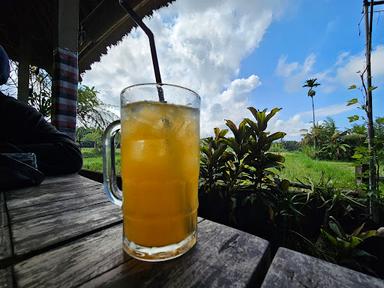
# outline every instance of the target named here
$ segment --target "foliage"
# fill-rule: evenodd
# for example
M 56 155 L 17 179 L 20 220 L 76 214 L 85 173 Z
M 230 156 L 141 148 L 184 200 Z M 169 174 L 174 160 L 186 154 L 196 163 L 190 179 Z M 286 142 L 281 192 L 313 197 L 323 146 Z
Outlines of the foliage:
M 319 237 L 314 245 L 312 251 L 328 261 L 349 267 L 354 269 L 373 274 L 375 273 L 370 267 L 370 262 L 376 261 L 376 257 L 364 250 L 360 248 L 360 244 L 365 240 L 378 234 L 376 230 L 367 230 L 362 232 L 365 226 L 365 222 L 354 229 L 351 233 L 347 233 L 342 226 L 334 217 L 330 216 L 327 225 L 319 231 L 321 232 Z
M 364 231 L 362 223 L 369 221 L 366 195 L 357 193 L 352 190 L 345 190 L 335 187 L 333 178 L 342 170 L 321 173 L 317 180 L 305 176 L 295 180 L 302 183 L 296 187 L 288 180 L 279 178 L 277 174 L 283 175 L 286 170 L 282 168 L 285 155 L 289 157 L 290 153 L 283 152 L 281 143 L 272 144 L 274 140 L 284 138 L 284 133 L 266 133 L 267 122 L 278 110 L 271 110 L 272 116 L 264 111 L 251 110 L 255 120 L 245 119 L 237 126 L 231 121 L 226 120 L 227 130 L 214 129 L 215 136 L 202 140 L 201 157 L 200 198 L 206 195 L 217 195 L 217 199 L 208 206 L 208 210 L 226 213 L 227 219 L 213 215 L 213 219 L 236 227 L 268 239 L 275 247 L 284 246 L 300 250 L 333 262 L 366 272 L 373 272 L 358 264 L 371 259 L 369 254 L 358 246 L 366 235 L 374 235 L 369 231 Z M 324 143 L 320 150 L 310 149 L 318 155 L 329 154 L 342 155 L 348 146 L 344 141 L 344 137 L 351 134 L 339 132 L 333 120 L 329 119 L 318 127 L 319 143 Z M 348 165 L 347 173 L 351 177 L 340 176 L 351 184 L 354 189 L 353 165 L 339 162 L 335 165 Z M 319 162 L 308 158 L 308 161 L 316 162 L 312 168 L 321 171 Z M 277 155 L 270 152 L 272 145 L 283 155 Z M 227 136 L 229 129 L 233 133 L 233 137 Z M 301 176 L 309 174 L 303 171 Z M 358 229 L 354 229 L 356 225 L 360 225 Z M 216 210 L 220 207 L 225 210 Z M 300 165 L 295 164 L 295 169 Z
M 301 147 L 300 142 L 291 140 L 285 140 L 287 141 L 282 141 L 283 147 L 286 151 L 292 152 L 295 151 L 299 151 Z
M 317 156 L 318 150 L 316 149 L 312 146 L 306 145 L 302 145 L 301 151 L 306 155 L 311 158 L 313 159 L 317 158 Z
M 94 147 L 96 150 L 100 150 L 101 148 L 102 140 L 102 136 L 103 132 L 101 129 L 93 128 L 88 130 L 90 131 L 86 134 L 84 136 L 82 140 L 83 141 L 93 142 L 94 143 Z
M 272 152 L 279 152 L 277 153 L 286 152 L 291 152 L 298 151 L 301 149 L 301 145 L 300 142 L 291 140 L 284 141 L 286 140 L 281 140 L 281 141 L 273 143 L 270 150 Z
M 0 91 L 6 95 L 8 95 L 16 98 L 17 94 L 17 90 L 18 82 L 17 78 L 18 70 L 18 62 L 14 61 L 10 59 L 9 63 L 10 65 L 10 73 L 9 77 L 7 81 L 4 85 L 0 85 Z
M 307 94 L 310 98 L 311 96 L 312 105 L 313 123 L 313 132 L 316 132 L 316 127 L 315 114 L 314 101 L 313 97 L 315 96 L 316 92 L 313 88 L 314 88 L 320 85 L 321 84 L 317 83 L 317 78 L 312 78 L 314 79 L 308 79 L 303 86 L 303 88 L 307 87 L 309 88 Z M 313 134 L 313 145 L 316 150 L 317 142 L 317 135 L 315 134 Z
M 372 104 L 369 99 L 372 95 L 371 92 L 379 87 L 371 86 L 369 79 L 367 81 L 367 86 L 363 76 L 367 70 L 364 70 L 360 75 L 361 83 L 362 87 L 358 88 L 361 92 L 364 99 L 361 103 L 356 97 L 348 101 L 347 106 L 351 105 L 358 104 L 357 108 L 363 110 L 365 116 L 353 115 L 348 117 L 350 122 L 354 122 L 359 120 L 363 120 L 364 124 L 367 128 L 367 142 L 357 147 L 363 149 L 367 154 L 356 152 L 354 157 L 357 157 L 361 165 L 368 165 L 369 168 L 368 173 L 368 180 L 366 184 L 368 192 L 371 198 L 370 200 L 372 203 L 372 195 L 378 194 L 380 189 L 379 184 L 379 172 L 380 170 L 379 165 L 381 160 L 380 159 L 383 155 L 382 149 L 384 145 L 384 140 L 375 136 L 375 131 L 377 128 L 380 136 L 380 122 L 382 122 L 380 118 L 378 119 L 379 123 L 374 123 L 372 116 Z M 352 90 L 357 89 L 357 85 L 353 85 L 348 88 Z M 370 209 L 370 213 L 373 218 L 378 218 L 372 214 L 372 209 Z M 367 77 L 370 77 L 369 73 Z M 365 161 L 365 163 L 361 162 Z
M 276 176 L 276 171 L 280 170 L 284 161 L 284 157 L 267 151 L 271 148 L 273 142 L 284 137 L 286 133 L 280 132 L 271 133 L 266 131 L 268 123 L 275 114 L 281 110 L 278 108 L 274 108 L 269 112 L 265 109 L 260 111 L 250 106 L 249 109 L 254 119 L 245 118 L 238 126 L 230 120 L 226 120 L 226 125 L 232 133 L 234 137 L 227 137 L 228 130 L 214 129 L 215 136 L 204 139 L 201 144 L 200 191 L 216 194 L 226 201 L 229 208 L 230 218 L 234 217 L 233 213 L 240 202 L 244 200 L 243 194 L 240 198 L 241 191 L 254 191 L 267 187 L 273 183 Z M 255 195 L 252 193 L 245 198 L 253 202 Z
M 231 156 L 227 151 L 226 153 L 227 145 L 221 139 L 227 134 L 228 130 L 221 130 L 218 128 L 213 129 L 215 133 L 215 137 L 209 137 L 201 140 L 201 146 L 200 182 L 200 186 L 206 193 L 219 191 L 223 190 L 219 187 L 225 187 L 224 176 L 226 173 L 226 162 Z
M 285 150 L 284 145 L 282 142 L 275 142 L 277 143 L 272 143 L 271 147 L 269 151 L 272 152 L 279 153 L 286 152 L 286 148 Z
M 215 137 L 208 137 L 202 141 L 201 154 L 201 159 L 200 188 L 207 192 L 214 190 L 222 192 L 226 195 L 230 195 L 242 188 L 249 188 L 247 187 L 259 188 L 271 183 L 275 175 L 274 169 L 281 170 L 284 157 L 268 152 L 273 142 L 284 137 L 286 133 L 280 132 L 271 133 L 266 132 L 268 121 L 281 109 L 275 108 L 268 113 L 266 109 L 261 111 L 252 107 L 248 108 L 254 117 L 255 121 L 248 118 L 244 119 L 237 127 L 231 120 L 226 120 L 226 125 L 231 131 L 234 137 L 226 137 L 228 130 L 214 129 Z
M 330 140 L 328 143 L 324 144 L 320 150 L 319 150 L 318 154 L 321 159 L 329 159 L 340 160 L 345 158 L 344 155 L 346 155 L 348 150 L 350 147 L 348 144 L 344 143 L 341 137 L 341 133 L 335 132 L 329 140 Z
M 349 129 L 342 131 L 338 130 L 333 119 L 328 117 L 323 123 L 316 125 L 316 127 L 312 128 L 303 135 L 302 144 L 304 148 L 302 150 L 307 152 L 307 155 L 311 157 L 326 160 L 340 160 L 349 161 L 354 159 L 353 156 L 356 148 L 364 144 L 366 140 L 366 128 L 361 125 L 354 125 Z M 306 147 L 313 145 L 315 136 L 317 143 L 317 150 L 312 150 Z
M 109 109 L 109 107 L 100 100 L 97 95 L 98 93 L 94 87 L 89 87 L 85 85 L 80 85 L 78 89 L 77 116 L 79 124 L 88 128 L 96 128 L 105 129 L 108 124 L 114 121 L 118 117 Z M 29 77 L 29 87 L 28 104 L 36 109 L 48 119 L 51 117 L 52 105 L 52 93 L 51 89 L 52 85 L 52 80 L 50 75 L 43 69 L 34 66 L 30 66 Z M 18 70 L 18 63 L 14 61 L 11 61 L 11 70 L 10 77 L 6 85 L 3 85 L 2 90 L 7 94 L 14 96 L 16 95 L 18 84 L 17 78 Z
M 309 88 L 307 94 L 307 95 L 312 98 L 315 96 L 316 92 L 313 88 L 320 86 L 319 82 L 318 84 L 317 82 L 317 78 L 312 78 L 314 79 L 310 79 L 306 80 L 304 85 L 303 86 L 304 89 L 305 87 Z
M 107 109 L 105 104 L 97 97 L 98 91 L 95 90 L 95 87 L 90 87 L 83 85 L 81 85 L 78 90 L 78 99 L 77 112 L 79 123 L 88 128 L 91 127 L 95 127 L 100 129 L 104 129 L 112 122 L 118 117 L 112 112 Z
M 28 104 L 34 107 L 47 118 L 50 118 L 51 114 L 51 80 L 49 74 L 44 70 L 34 66 L 30 66 L 30 77 L 29 81 L 30 85 L 28 100 Z

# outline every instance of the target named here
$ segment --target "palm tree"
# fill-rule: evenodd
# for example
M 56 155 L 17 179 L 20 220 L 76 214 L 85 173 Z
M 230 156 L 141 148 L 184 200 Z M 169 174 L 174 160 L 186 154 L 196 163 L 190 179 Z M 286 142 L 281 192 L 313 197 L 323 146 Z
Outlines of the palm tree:
M 315 96 L 316 92 L 313 88 L 318 86 L 321 84 L 316 82 L 317 80 L 317 78 L 312 78 L 314 79 L 310 79 L 306 80 L 303 86 L 304 87 L 308 87 L 309 89 L 307 93 L 308 96 L 311 97 L 312 103 L 313 121 L 313 128 L 316 129 L 315 115 L 314 106 L 314 101 L 313 97 Z M 316 149 L 316 137 L 314 140 L 314 146 Z

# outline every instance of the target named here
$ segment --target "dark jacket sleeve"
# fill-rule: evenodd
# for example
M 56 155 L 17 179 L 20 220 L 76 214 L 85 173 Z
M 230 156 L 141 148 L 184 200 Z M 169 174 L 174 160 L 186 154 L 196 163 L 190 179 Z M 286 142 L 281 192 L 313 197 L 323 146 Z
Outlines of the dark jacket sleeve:
M 78 172 L 82 166 L 82 158 L 81 151 L 71 138 L 63 133 L 59 132 L 56 128 L 45 120 L 42 114 L 37 111 L 33 108 L 10 97 L 0 95 L 0 126 L 2 133 L 0 137 L 0 147 L 17 147 L 19 151 L 28 152 L 32 152 L 36 154 L 38 167 L 45 175 L 54 175 Z M 11 152 L 2 150 L 1 152 Z

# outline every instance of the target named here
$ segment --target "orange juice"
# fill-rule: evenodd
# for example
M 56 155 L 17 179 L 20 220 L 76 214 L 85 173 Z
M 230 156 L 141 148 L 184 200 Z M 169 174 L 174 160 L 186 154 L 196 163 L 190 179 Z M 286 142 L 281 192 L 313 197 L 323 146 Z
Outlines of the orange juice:
M 159 247 L 177 243 L 185 239 L 196 231 L 198 200 L 199 150 L 199 110 L 188 107 L 149 101 L 134 102 L 121 108 L 121 175 L 123 183 L 123 199 L 124 237 L 138 245 L 149 247 Z

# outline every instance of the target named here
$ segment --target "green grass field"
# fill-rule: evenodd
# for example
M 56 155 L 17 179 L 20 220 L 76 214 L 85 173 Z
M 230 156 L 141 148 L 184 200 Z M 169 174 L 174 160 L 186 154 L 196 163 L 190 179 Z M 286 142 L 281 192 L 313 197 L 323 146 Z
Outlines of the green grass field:
M 305 183 L 309 183 L 309 179 L 315 183 L 319 182 L 322 176 L 326 180 L 331 179 L 335 187 L 349 189 L 353 189 L 355 186 L 354 168 L 353 163 L 347 162 L 325 161 L 316 160 L 312 159 L 300 152 L 296 152 L 292 153 L 288 152 L 283 152 L 282 154 L 285 158 L 285 168 L 279 173 L 282 178 L 296 182 L 301 181 Z M 95 152 L 95 150 L 91 148 L 83 148 L 82 151 L 84 159 L 83 169 L 102 172 L 102 161 L 101 152 Z M 117 173 L 120 174 L 120 154 L 117 150 L 116 157 L 116 165 Z
M 90 148 L 83 148 L 81 149 L 83 156 L 83 169 L 94 171 L 103 173 L 102 172 L 103 168 L 102 167 L 102 160 L 101 151 L 98 152 L 94 150 L 96 149 Z M 120 152 L 121 151 L 117 150 L 116 157 L 116 169 L 117 174 L 120 174 Z
M 290 152 L 279 153 L 285 157 L 285 168 L 280 172 L 280 176 L 291 181 L 297 182 L 301 181 L 308 184 L 310 178 L 313 183 L 319 183 L 322 176 L 324 180 L 331 180 L 335 187 L 342 188 L 355 188 L 355 169 L 353 163 L 349 162 L 327 161 L 315 160 L 300 152 L 288 153 Z

